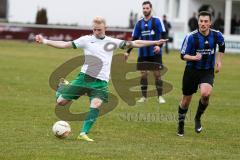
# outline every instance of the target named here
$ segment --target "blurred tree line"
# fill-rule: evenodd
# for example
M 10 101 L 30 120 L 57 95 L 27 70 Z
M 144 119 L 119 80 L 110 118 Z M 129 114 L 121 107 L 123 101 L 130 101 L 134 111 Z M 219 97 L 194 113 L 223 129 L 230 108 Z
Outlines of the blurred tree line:
M 42 8 L 38 10 L 37 13 L 36 18 L 36 22 L 34 23 L 38 24 L 42 24 L 44 25 L 48 24 L 47 11 L 45 8 Z

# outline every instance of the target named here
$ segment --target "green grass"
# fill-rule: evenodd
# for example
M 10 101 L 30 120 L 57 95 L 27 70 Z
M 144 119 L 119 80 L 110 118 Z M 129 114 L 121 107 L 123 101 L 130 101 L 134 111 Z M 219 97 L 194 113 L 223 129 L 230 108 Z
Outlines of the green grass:
M 54 111 L 55 106 L 54 91 L 48 86 L 48 80 L 51 73 L 60 65 L 66 61 L 80 54 L 82 50 L 60 50 L 36 44 L 16 41 L 0 41 L 0 114 L 1 112 L 0 120 L 1 124 L 0 131 L 0 160 L 11 159 L 25 160 L 28 159 L 45 160 L 54 159 L 59 160 L 100 159 L 127 159 L 131 160 L 146 159 L 217 159 L 240 159 L 240 118 L 240 106 L 239 102 L 240 90 L 239 79 L 240 81 L 240 55 L 226 54 L 224 58 L 222 72 L 215 77 L 215 84 L 213 93 L 211 97 L 211 103 L 203 118 L 204 131 L 200 134 L 195 134 L 194 129 L 193 117 L 195 113 L 197 102 L 199 98 L 199 92 L 194 96 L 185 129 L 185 138 L 176 137 L 176 122 L 174 119 L 177 112 L 177 106 L 181 97 L 181 80 L 184 67 L 184 62 L 180 60 L 179 55 L 173 51 L 168 55 L 164 55 L 164 61 L 169 70 L 163 77 L 164 80 L 171 83 L 174 87 L 172 91 L 165 96 L 167 103 L 160 106 L 156 101 L 156 98 L 150 98 L 146 104 L 140 104 L 130 107 L 120 99 L 117 108 L 106 115 L 99 118 L 90 133 L 90 137 L 96 140 L 94 143 L 89 143 L 75 140 L 83 122 L 70 122 L 72 129 L 72 135 L 66 139 L 60 140 L 53 136 L 51 128 L 54 122 L 58 120 Z M 87 110 L 88 102 L 86 98 L 83 98 L 74 103 L 72 110 L 77 111 Z M 133 116 L 139 113 L 144 116 L 151 114 L 156 116 L 163 115 L 157 120 L 149 118 L 137 119 Z M 136 58 L 136 49 L 130 56 L 129 62 L 135 62 Z M 110 83 L 110 89 L 116 96 L 117 94 L 113 87 L 112 83 Z M 69 77 L 77 74 L 76 69 Z M 116 53 L 122 53 L 119 49 Z M 131 118 L 125 116 L 131 114 Z

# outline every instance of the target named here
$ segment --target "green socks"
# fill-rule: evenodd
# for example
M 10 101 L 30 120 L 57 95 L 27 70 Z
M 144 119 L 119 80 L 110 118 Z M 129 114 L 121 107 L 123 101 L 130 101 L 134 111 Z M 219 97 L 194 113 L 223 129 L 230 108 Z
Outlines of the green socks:
M 83 126 L 81 132 L 83 132 L 87 134 L 96 120 L 99 114 L 99 109 L 97 108 L 91 108 L 90 106 L 90 110 L 84 121 Z

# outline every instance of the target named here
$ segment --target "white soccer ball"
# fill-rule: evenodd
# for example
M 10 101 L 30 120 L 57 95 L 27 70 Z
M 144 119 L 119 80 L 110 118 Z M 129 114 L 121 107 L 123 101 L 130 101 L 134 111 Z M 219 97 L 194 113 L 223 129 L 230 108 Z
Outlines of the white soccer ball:
M 59 138 L 66 138 L 70 133 L 71 132 L 71 128 L 69 124 L 65 121 L 57 121 L 53 126 L 52 130 L 55 136 Z

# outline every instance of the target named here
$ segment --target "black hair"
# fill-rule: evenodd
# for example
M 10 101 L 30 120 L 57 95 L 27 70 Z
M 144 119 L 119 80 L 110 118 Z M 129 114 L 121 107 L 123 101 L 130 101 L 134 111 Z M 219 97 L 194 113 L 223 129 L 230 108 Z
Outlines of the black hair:
M 201 16 L 209 16 L 211 22 L 212 17 L 211 13 L 207 11 L 202 11 L 200 12 L 199 13 L 198 18 Z
M 141 4 L 144 5 L 150 4 L 149 5 L 151 9 L 152 7 L 152 3 L 149 1 L 145 1 Z

